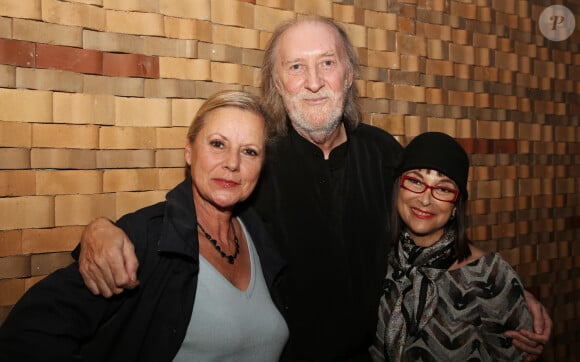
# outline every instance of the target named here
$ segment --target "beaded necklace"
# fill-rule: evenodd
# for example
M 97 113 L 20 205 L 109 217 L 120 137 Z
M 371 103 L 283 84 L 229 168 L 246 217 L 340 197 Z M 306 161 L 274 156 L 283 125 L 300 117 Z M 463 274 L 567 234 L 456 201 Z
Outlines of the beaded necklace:
M 231 218 L 230 220 L 230 228 L 232 229 L 234 238 L 233 240 L 235 244 L 235 251 L 232 255 L 228 255 L 223 251 L 219 245 L 217 245 L 217 240 L 212 237 L 202 226 L 199 222 L 197 224 L 199 228 L 207 239 L 208 239 L 213 246 L 218 252 L 221 256 L 227 260 L 229 264 L 234 264 L 235 261 L 239 253 L 239 243 Z

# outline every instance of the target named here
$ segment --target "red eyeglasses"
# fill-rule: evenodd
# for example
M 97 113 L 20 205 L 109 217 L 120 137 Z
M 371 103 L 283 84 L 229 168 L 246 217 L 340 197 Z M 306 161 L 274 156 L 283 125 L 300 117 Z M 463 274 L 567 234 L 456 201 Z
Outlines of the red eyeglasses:
M 417 194 L 421 194 L 430 188 L 432 197 L 440 201 L 454 203 L 457 199 L 459 195 L 459 191 L 451 188 L 439 186 L 431 186 L 416 178 L 408 175 L 403 175 L 401 179 L 400 186 L 404 189 Z

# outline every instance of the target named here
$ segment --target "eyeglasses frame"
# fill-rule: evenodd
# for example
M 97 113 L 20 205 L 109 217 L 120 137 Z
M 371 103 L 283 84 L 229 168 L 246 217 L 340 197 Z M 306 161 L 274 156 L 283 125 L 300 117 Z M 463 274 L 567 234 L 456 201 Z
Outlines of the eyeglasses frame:
M 417 194 L 422 194 L 429 189 L 430 189 L 431 196 L 435 199 L 439 201 L 453 203 L 457 201 L 459 194 L 459 190 L 456 190 L 445 187 L 436 186 L 432 186 L 415 177 L 407 175 L 402 175 L 400 182 L 400 187 L 410 192 Z M 433 190 L 439 188 L 439 189 L 443 188 L 453 192 L 455 197 L 451 200 L 442 200 L 434 195 Z M 419 192 L 410 189 L 404 186 L 404 182 L 408 179 L 418 181 L 426 187 L 423 191 Z

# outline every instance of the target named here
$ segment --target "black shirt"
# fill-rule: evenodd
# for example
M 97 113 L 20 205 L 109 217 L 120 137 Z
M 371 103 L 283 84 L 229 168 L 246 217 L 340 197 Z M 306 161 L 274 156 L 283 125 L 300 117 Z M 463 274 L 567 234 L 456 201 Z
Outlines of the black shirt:
M 365 352 L 371 343 L 377 324 L 377 313 L 382 281 L 386 271 L 386 259 L 389 236 L 388 218 L 393 180 L 393 171 L 401 151 L 401 146 L 391 135 L 381 129 L 363 124 L 353 131 L 347 131 L 348 141 L 334 149 L 326 161 L 319 147 L 301 137 L 291 126 L 287 136 L 277 142 L 269 152 L 260 182 L 253 198 L 254 206 L 265 221 L 289 266 L 288 277 L 290 282 L 284 292 L 289 308 L 290 348 L 294 358 L 317 360 L 345 359 Z

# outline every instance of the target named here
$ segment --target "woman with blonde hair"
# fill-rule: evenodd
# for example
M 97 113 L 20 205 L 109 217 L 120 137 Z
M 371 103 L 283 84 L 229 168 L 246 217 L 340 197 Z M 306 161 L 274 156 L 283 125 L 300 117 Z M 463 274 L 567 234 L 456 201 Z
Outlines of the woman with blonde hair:
M 188 360 L 243 361 L 272 361 L 280 358 L 289 334 L 282 312 L 284 305 L 277 287 L 283 281 L 283 262 L 256 212 L 243 203 L 252 193 L 260 175 L 270 133 L 267 117 L 258 98 L 245 92 L 225 91 L 211 96 L 199 110 L 188 131 L 185 152 L 189 173 L 185 180 L 168 193 L 165 201 L 123 216 L 116 224 L 132 239 L 139 262 L 138 287 L 109 299 L 94 295 L 86 288 L 76 263 L 55 272 L 31 288 L 15 306 L 0 330 L 0 349 L 3 361 L 64 361 L 81 359 L 91 361 L 184 361 Z

